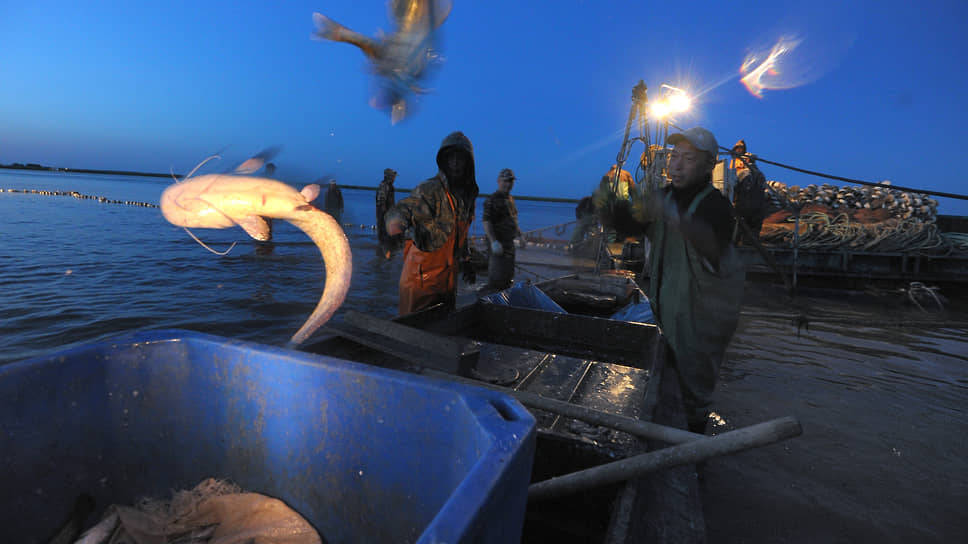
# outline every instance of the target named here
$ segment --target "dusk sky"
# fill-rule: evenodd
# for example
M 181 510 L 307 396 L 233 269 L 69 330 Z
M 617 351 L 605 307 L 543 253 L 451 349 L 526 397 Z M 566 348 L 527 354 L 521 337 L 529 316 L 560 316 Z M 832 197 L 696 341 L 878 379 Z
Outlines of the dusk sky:
M 695 108 L 675 120 L 681 126 L 705 125 L 727 147 L 742 137 L 761 158 L 845 177 L 965 194 L 966 122 L 968 39 L 964 36 L 968 2 L 940 1 L 666 3 L 604 0 L 454 1 L 453 10 L 441 30 L 443 63 L 411 117 L 393 126 L 387 113 L 367 105 L 374 85 L 362 52 L 347 44 L 312 41 L 314 10 L 368 36 L 392 29 L 383 0 L 330 0 L 275 2 L 0 2 L 0 163 L 27 162 L 64 167 L 186 173 L 210 154 L 223 150 L 225 168 L 265 148 L 280 144 L 276 176 L 297 185 L 329 174 L 345 184 L 377 185 L 386 166 L 397 170 L 399 187 L 411 187 L 437 172 L 434 157 L 442 137 L 454 130 L 464 130 L 475 146 L 478 181 L 483 193 L 493 192 L 499 169 L 510 166 L 517 174 L 516 194 L 578 198 L 589 193 L 616 158 L 631 103 L 631 88 L 642 78 L 654 98 L 663 83 L 683 88 L 695 96 Z M 758 99 L 740 81 L 740 68 L 748 53 L 768 50 L 785 36 L 800 40 L 777 75 L 777 88 L 765 88 Z M 801 185 L 825 181 L 763 164 L 766 178 Z M 940 213 L 968 214 L 968 202 L 942 199 Z

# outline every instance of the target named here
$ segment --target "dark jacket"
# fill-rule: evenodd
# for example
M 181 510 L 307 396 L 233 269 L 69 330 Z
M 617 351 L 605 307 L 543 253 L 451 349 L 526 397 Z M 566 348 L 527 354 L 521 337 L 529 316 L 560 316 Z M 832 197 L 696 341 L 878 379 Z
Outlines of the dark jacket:
M 344 207 L 342 193 L 336 184 L 329 184 L 324 200 L 324 211 L 328 213 L 338 221 L 340 222 Z
M 482 217 L 483 222 L 490 223 L 497 241 L 506 246 L 512 244 L 514 239 L 519 233 L 517 209 L 513 198 L 509 193 L 497 191 L 484 201 Z
M 402 221 L 408 238 L 413 241 L 417 249 L 426 252 L 435 251 L 441 247 L 453 231 L 458 220 L 470 224 L 473 220 L 475 212 L 475 202 L 479 192 L 475 173 L 473 148 L 469 139 L 460 132 L 454 132 L 444 139 L 438 151 L 436 161 L 440 169 L 437 174 L 418 185 L 407 197 L 397 202 L 386 215 L 386 219 L 398 219 Z M 467 153 L 470 160 L 468 174 L 464 180 L 448 180 L 441 167 L 445 152 L 453 146 Z M 447 197 L 448 192 L 454 199 L 453 211 Z M 459 248 L 463 252 L 467 248 Z
M 378 238 L 381 243 L 386 243 L 389 239 L 386 229 L 385 217 L 386 213 L 395 203 L 395 189 L 393 185 L 396 176 L 385 175 L 376 192 L 376 222 L 378 233 Z

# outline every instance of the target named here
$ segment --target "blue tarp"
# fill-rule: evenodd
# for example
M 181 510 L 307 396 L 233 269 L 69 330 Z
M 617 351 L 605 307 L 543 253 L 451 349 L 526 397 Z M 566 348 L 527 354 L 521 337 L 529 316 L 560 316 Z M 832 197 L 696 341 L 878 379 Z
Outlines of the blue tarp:
M 503 291 L 482 297 L 481 300 L 488 303 L 559 313 L 568 313 L 552 299 L 539 288 L 529 282 L 517 283 L 510 288 Z M 647 323 L 655 323 L 651 307 L 646 297 L 640 302 L 631 303 L 612 315 L 609 319 L 632 322 Z
M 487 303 L 498 304 L 523 308 L 547 311 L 557 313 L 568 313 L 546 294 L 537 287 L 528 282 L 517 283 L 510 288 L 503 291 L 482 297 L 481 300 Z
M 611 316 L 610 319 L 631 322 L 655 324 L 654 316 L 648 298 L 636 303 L 631 303 Z

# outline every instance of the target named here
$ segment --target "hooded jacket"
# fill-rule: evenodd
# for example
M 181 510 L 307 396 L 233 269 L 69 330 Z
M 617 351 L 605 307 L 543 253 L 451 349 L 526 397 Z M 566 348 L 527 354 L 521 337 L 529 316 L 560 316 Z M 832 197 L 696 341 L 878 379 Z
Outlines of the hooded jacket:
M 437 175 L 426 180 L 413 189 L 408 197 L 400 200 L 386 215 L 386 220 L 397 219 L 401 220 L 407 236 L 421 252 L 431 252 L 440 249 L 454 230 L 457 220 L 469 225 L 473 220 L 475 212 L 475 204 L 479 191 L 476 179 L 472 142 L 460 131 L 451 134 L 444 138 L 435 158 L 439 169 Z M 469 159 L 467 175 L 464 180 L 448 180 L 443 170 L 443 161 L 450 148 L 456 148 L 466 153 Z M 448 191 L 454 199 L 454 208 L 451 207 L 447 197 Z M 466 248 L 456 248 L 462 253 Z

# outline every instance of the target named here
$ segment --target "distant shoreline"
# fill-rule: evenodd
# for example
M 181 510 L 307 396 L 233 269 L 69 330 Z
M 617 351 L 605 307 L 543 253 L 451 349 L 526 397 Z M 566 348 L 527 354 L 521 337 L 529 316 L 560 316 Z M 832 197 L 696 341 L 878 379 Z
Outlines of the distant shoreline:
M 50 167 L 34 164 L 23 164 L 16 163 L 9 165 L 0 165 L 0 169 L 22 170 L 33 171 L 112 175 L 135 176 L 165 178 L 175 177 L 180 179 L 184 175 L 167 173 L 150 173 L 112 170 L 86 169 Z M 514 200 L 566 203 L 579 203 L 578 199 L 569 198 L 526 196 L 514 195 Z M 339 188 L 348 189 L 376 191 L 378 187 L 338 184 Z M 405 188 L 396 188 L 395 191 L 408 193 L 413 189 Z M 482 194 L 477 198 L 486 198 L 490 194 Z

